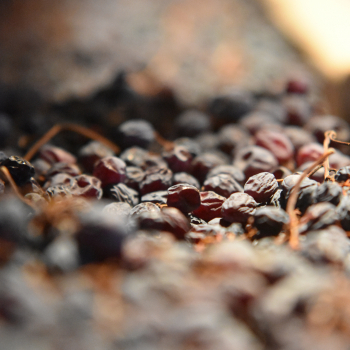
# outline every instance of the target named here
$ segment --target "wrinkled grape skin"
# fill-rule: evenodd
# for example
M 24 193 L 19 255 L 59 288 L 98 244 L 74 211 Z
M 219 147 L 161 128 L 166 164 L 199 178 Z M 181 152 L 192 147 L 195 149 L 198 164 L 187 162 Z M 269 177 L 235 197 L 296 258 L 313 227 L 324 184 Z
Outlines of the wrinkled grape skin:
M 166 190 L 172 185 L 172 178 L 173 174 L 171 170 L 166 167 L 161 167 L 155 166 L 150 168 L 145 171 L 145 175 L 143 179 L 140 184 L 140 190 L 141 196 L 151 192 Z
M 254 215 L 257 205 L 256 201 L 249 195 L 245 193 L 234 193 L 223 203 L 221 211 L 223 219 L 229 222 L 237 222 L 245 224 L 250 216 Z
M 260 238 L 270 236 L 277 236 L 280 232 L 282 230 L 283 226 L 289 223 L 289 217 L 287 213 L 282 209 L 274 207 L 266 206 L 266 207 L 257 209 L 254 216 L 254 225 L 259 231 L 255 238 Z
M 209 178 L 205 181 L 203 185 L 203 189 L 206 191 L 211 191 L 215 192 L 220 195 L 227 198 L 228 197 L 233 193 L 238 192 L 243 192 L 243 189 L 240 184 L 233 179 L 230 175 L 224 174 L 220 174 L 222 175 L 213 176 Z
M 215 218 L 221 218 L 222 214 L 221 213 L 221 209 L 222 205 L 226 199 L 225 197 L 221 196 L 214 192 L 210 191 L 205 191 L 200 193 L 201 204 L 197 209 L 192 212 L 194 215 L 208 222 L 209 221 Z
M 294 149 L 293 145 L 287 136 L 283 133 L 272 130 L 265 128 L 261 128 L 255 135 L 256 145 L 263 147 L 269 150 L 278 160 L 279 164 L 283 164 L 292 159 L 294 154 Z
M 250 146 L 241 149 L 237 152 L 235 156 L 233 165 L 236 166 L 243 171 L 247 179 L 252 176 L 261 172 L 270 172 L 278 166 L 278 162 L 274 155 L 269 151 L 259 146 Z
M 178 209 L 182 212 L 186 214 L 193 211 L 199 207 L 201 202 L 199 190 L 195 187 L 187 184 L 179 184 L 168 188 L 167 203 L 168 207 L 174 207 Z
M 126 177 L 126 165 L 124 161 L 117 157 L 106 157 L 97 162 L 94 167 L 93 176 L 97 177 L 102 183 L 102 187 L 119 183 L 124 181 Z
M 261 203 L 267 201 L 271 198 L 278 188 L 278 183 L 276 179 L 273 174 L 267 172 L 263 172 L 250 177 L 247 181 L 244 186 L 244 192 L 248 194 L 253 197 L 256 201 Z
M 172 150 L 167 152 L 163 152 L 162 156 L 166 161 L 168 165 L 168 166 L 174 173 L 183 172 L 190 172 L 191 168 L 192 160 L 192 156 L 188 150 L 184 147 L 180 146 L 175 146 Z

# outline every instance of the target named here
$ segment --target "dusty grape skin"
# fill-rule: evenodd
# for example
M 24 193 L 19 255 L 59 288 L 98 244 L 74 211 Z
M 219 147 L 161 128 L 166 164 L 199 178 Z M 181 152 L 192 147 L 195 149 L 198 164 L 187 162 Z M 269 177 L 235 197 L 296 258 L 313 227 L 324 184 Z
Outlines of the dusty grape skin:
M 336 206 L 337 206 L 342 198 L 342 189 L 340 185 L 339 185 L 335 182 L 325 182 L 323 183 L 315 189 L 314 197 L 316 202 L 327 202 L 331 203 Z
M 346 166 L 341 168 L 336 172 L 334 179 L 339 183 L 344 182 L 350 178 L 350 166 Z
M 196 177 L 199 181 L 201 184 L 204 181 L 209 171 L 215 167 L 219 165 L 224 165 L 224 160 L 216 154 L 208 152 L 205 152 L 193 159 L 192 166 L 192 175 Z
M 199 207 L 201 202 L 199 190 L 195 187 L 187 184 L 180 184 L 169 187 L 168 190 L 167 203 L 168 207 L 174 207 L 178 209 L 182 212 L 186 214 L 193 211 Z
M 101 159 L 105 157 L 112 156 L 114 156 L 114 152 L 110 149 L 104 145 L 99 142 L 95 141 L 91 141 L 80 149 L 78 153 L 78 159 L 79 161 L 87 172 L 91 173 L 93 172 L 94 164 Z
M 101 181 L 97 178 L 92 176 L 86 175 L 79 175 L 74 178 L 75 182 L 70 188 L 71 191 L 73 195 L 81 196 L 83 197 L 90 198 L 101 199 L 103 193 L 102 190 L 101 185 Z
M 201 204 L 198 209 L 194 210 L 192 213 L 196 216 L 206 221 L 209 221 L 215 218 L 221 218 L 222 214 L 221 213 L 221 208 L 223 203 L 226 199 L 225 197 L 221 196 L 214 192 L 210 191 L 205 191 L 200 193 L 201 203 Z
M 232 176 L 234 180 L 235 180 L 240 184 L 244 183 L 245 177 L 245 176 L 242 171 L 238 168 L 232 165 L 220 165 L 215 167 L 211 170 L 209 172 L 207 175 L 207 179 L 208 179 L 213 176 L 221 175 L 222 174 L 226 174 Z
M 139 199 L 138 192 L 122 183 L 118 183 L 120 184 L 113 185 L 109 188 L 104 190 L 106 197 L 107 197 L 117 202 L 124 202 L 128 203 L 132 207 L 138 204 L 139 203 Z
M 261 172 L 270 172 L 278 166 L 278 162 L 274 155 L 269 151 L 259 146 L 251 146 L 240 149 L 235 155 L 233 165 L 236 166 L 243 171 L 247 179 L 252 176 Z
M 126 177 L 126 165 L 124 161 L 117 157 L 106 157 L 97 162 L 94 167 L 93 175 L 102 181 L 102 187 L 119 183 L 124 181 Z
M 40 149 L 39 154 L 39 158 L 40 158 L 46 161 L 51 164 L 54 164 L 58 162 L 63 162 L 68 164 L 72 164 L 76 163 L 77 160 L 75 156 L 65 150 L 61 148 L 50 145 L 45 145 Z
M 77 176 L 81 174 L 81 171 L 79 167 L 75 164 L 69 164 L 61 162 L 56 162 L 58 163 L 53 164 L 50 169 L 46 172 L 46 177 L 49 178 L 55 175 L 60 173 L 64 173 L 74 177 L 75 176 Z
M 245 224 L 250 216 L 254 214 L 256 210 L 257 204 L 255 200 L 249 195 L 245 193 L 233 193 L 222 205 L 221 214 L 222 212 L 222 218 L 229 222 L 237 222 Z
M 289 140 L 288 136 L 281 132 L 277 132 L 277 131 L 266 128 L 261 128 L 255 135 L 256 145 L 263 147 L 269 150 L 278 160 L 279 164 L 283 164 L 288 161 L 292 159 L 294 155 L 294 147 L 290 140 Z
M 250 177 L 247 181 L 244 186 L 244 192 L 248 194 L 253 197 L 255 201 L 262 203 L 267 201 L 271 198 L 278 188 L 278 183 L 276 179 L 273 174 L 267 172 L 263 172 Z
M 151 202 L 157 204 L 166 204 L 167 202 L 168 191 L 154 191 L 156 192 L 151 192 L 141 197 L 141 202 Z
M 35 170 L 33 166 L 29 162 L 22 158 L 18 156 L 10 156 L 2 161 L 0 164 L 1 166 L 5 166 L 8 170 L 13 179 L 19 187 L 23 185 L 33 177 L 35 173 Z
M 317 230 L 326 228 L 328 226 L 333 225 L 338 221 L 339 217 L 336 208 L 333 204 L 326 202 L 322 202 L 309 206 L 308 208 L 303 216 L 300 221 L 302 225 L 299 225 L 299 232 L 304 233 L 310 230 Z
M 321 144 L 315 143 L 310 143 L 305 145 L 298 150 L 296 158 L 297 166 L 300 166 L 305 163 L 310 161 L 314 161 L 321 157 L 323 155 L 324 151 L 323 147 Z
M 243 192 L 243 189 L 240 184 L 233 179 L 231 175 L 225 174 L 221 174 L 219 175 L 213 176 L 207 179 L 203 184 L 203 190 L 207 191 L 211 191 L 215 192 L 220 195 L 227 198 L 228 197 L 233 193 L 238 192 Z
M 187 173 L 183 172 L 178 173 L 174 174 L 173 181 L 173 183 L 174 185 L 182 183 L 186 183 L 195 187 L 199 189 L 200 187 L 200 185 L 197 179 L 191 175 Z
M 142 213 L 146 212 L 159 211 L 160 211 L 160 208 L 155 204 L 151 202 L 143 202 L 133 207 L 129 214 L 131 218 L 134 217 L 136 217 Z
M 279 234 L 283 227 L 285 225 L 289 223 L 289 217 L 287 213 L 282 209 L 274 207 L 266 206 L 266 207 L 257 209 L 254 216 L 254 225 L 259 231 L 255 238 L 260 238 L 270 236 L 275 236 Z
M 192 156 L 188 150 L 184 147 L 182 146 L 175 146 L 173 149 L 167 152 L 163 152 L 162 156 L 166 161 L 168 165 L 168 166 L 174 173 L 183 172 L 190 172 L 191 168 L 192 160 Z
M 172 178 L 173 174 L 171 170 L 166 167 L 161 167 L 155 166 L 146 170 L 144 177 L 140 184 L 140 190 L 141 196 L 151 192 L 166 190 L 172 185 Z

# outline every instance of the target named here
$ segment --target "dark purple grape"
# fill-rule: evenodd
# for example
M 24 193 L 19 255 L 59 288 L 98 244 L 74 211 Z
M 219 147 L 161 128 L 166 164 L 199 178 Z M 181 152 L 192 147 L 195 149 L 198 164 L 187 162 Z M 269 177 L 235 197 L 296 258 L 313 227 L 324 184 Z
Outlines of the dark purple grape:
M 182 138 L 179 138 L 174 141 L 175 144 L 183 147 L 187 149 L 185 150 L 188 150 L 192 156 L 194 158 L 202 152 L 200 145 L 193 139 L 185 137 Z
M 42 188 L 46 189 L 49 187 L 61 186 L 65 186 L 69 188 L 73 186 L 75 184 L 76 180 L 71 176 L 65 173 L 62 173 L 55 175 L 45 182 L 45 184 Z
M 128 148 L 121 153 L 119 157 L 129 166 L 141 167 L 145 160 L 145 158 L 150 154 L 145 149 L 138 147 L 135 146 L 133 147 Z
M 344 196 L 336 208 L 342 228 L 346 231 L 350 231 L 350 197 L 348 196 Z
M 309 90 L 309 83 L 304 80 L 296 79 L 292 79 L 288 81 L 286 85 L 286 92 L 288 93 L 303 94 L 307 94 Z
M 199 207 L 201 202 L 200 198 L 200 194 L 199 190 L 195 187 L 191 185 L 185 184 L 179 184 L 168 188 L 167 203 L 168 207 L 174 207 L 178 209 L 182 212 L 186 214 L 193 211 Z
M 334 177 L 335 181 L 338 181 L 336 182 L 341 183 L 347 181 L 349 178 L 350 180 L 350 166 L 347 166 L 340 168 L 336 173 Z
M 169 168 L 175 173 L 182 172 L 190 172 L 191 168 L 192 159 L 192 155 L 190 153 L 185 147 L 181 146 L 175 146 L 172 150 L 164 152 L 163 153 L 162 155 L 164 159 L 165 159 L 167 163 Z
M 66 186 L 59 185 L 57 186 L 52 186 L 47 188 L 46 191 L 46 192 L 50 199 L 58 200 L 72 197 L 72 193 L 69 187 L 68 189 Z
M 218 135 L 218 141 L 219 139 L 218 147 L 224 152 L 231 155 L 234 150 L 247 146 L 251 143 L 251 137 L 249 133 L 242 127 L 236 124 L 229 124 L 224 126 L 219 130 Z
M 163 207 L 162 210 L 163 217 L 165 221 L 166 225 L 166 231 L 171 232 L 176 238 L 181 240 L 184 239 L 186 233 L 190 230 L 191 226 L 189 221 L 187 217 L 179 210 L 177 208 L 171 207 Z
M 264 172 L 271 172 L 278 164 L 277 160 L 273 154 L 269 151 L 259 146 L 251 146 L 240 149 L 235 156 L 233 165 L 236 166 L 243 171 L 247 179 L 252 176 L 259 173 Z
M 122 244 L 128 233 L 125 217 L 118 215 L 114 215 L 110 212 L 97 209 L 90 210 L 92 211 L 82 213 L 80 219 L 80 227 L 75 236 L 75 238 L 78 244 L 78 248 L 81 261 L 83 264 L 87 263 L 103 261 L 107 259 L 120 259 Z
M 251 135 L 254 135 L 262 126 L 267 127 L 275 128 L 276 126 L 279 127 L 280 123 L 272 116 L 265 112 L 257 111 L 255 111 L 243 117 L 240 121 L 240 125 L 249 131 Z
M 50 145 L 46 145 L 42 147 L 41 148 L 39 152 L 39 158 L 44 160 L 52 165 L 58 162 L 64 162 L 62 163 L 72 164 L 76 163 L 77 160 L 75 156 L 65 150 L 61 148 Z
M 241 184 L 245 181 L 245 176 L 243 172 L 238 168 L 232 165 L 219 165 L 210 170 L 208 174 L 207 175 L 207 180 L 211 177 L 223 174 L 226 174 L 232 176 L 234 180 Z
M 284 202 L 284 198 L 282 192 L 284 191 L 281 189 L 277 189 L 273 196 L 270 199 L 268 203 L 268 205 L 274 206 L 275 207 L 280 208 L 285 204 Z
M 166 231 L 171 233 L 178 239 L 183 239 L 185 235 L 190 229 L 190 225 L 189 221 L 178 209 L 166 207 L 161 211 L 144 212 L 138 215 L 136 219 L 140 229 L 143 230 L 149 230 Z
M 348 123 L 343 119 L 337 116 L 331 115 L 318 115 L 312 117 L 304 126 L 305 130 L 309 131 L 316 138 L 319 143 L 323 143 L 324 139 L 324 135 L 326 131 L 333 130 L 337 133 L 337 139 L 341 140 L 346 141 L 350 138 L 350 129 Z M 335 147 L 338 148 L 338 144 L 331 142 L 331 147 Z
M 177 136 L 186 137 L 193 137 L 210 130 L 211 125 L 210 118 L 208 115 L 201 112 L 197 110 L 191 109 L 185 111 L 175 118 L 174 125 L 175 131 Z
M 262 203 L 262 202 L 266 202 L 271 198 L 278 188 L 278 183 L 276 179 L 273 174 L 267 172 L 263 172 L 258 174 L 254 175 L 248 179 L 244 186 L 244 192 L 248 194 L 253 197 L 255 201 Z
M 251 111 L 254 105 L 254 99 L 251 93 L 238 88 L 234 88 L 226 93 L 218 96 L 213 99 L 209 104 L 208 108 L 208 112 L 218 120 L 233 122 L 237 121 L 244 115 Z
M 287 111 L 285 107 L 279 98 L 273 97 L 271 98 L 261 98 L 257 104 L 255 108 L 256 112 L 264 113 L 272 118 L 275 122 L 285 124 L 288 122 L 288 118 Z M 264 124 L 261 125 L 265 126 Z
M 133 207 L 139 203 L 139 199 L 138 192 L 122 183 L 118 183 L 120 184 L 113 185 L 107 189 L 104 190 L 105 196 L 111 199 L 116 202 L 125 202 L 129 204 L 129 205 Z
M 254 226 L 260 231 L 256 234 L 255 238 L 261 238 L 269 236 L 277 236 L 281 231 L 284 225 L 289 224 L 289 217 L 287 213 L 282 209 L 274 207 L 266 206 L 266 207 L 257 209 L 254 215 Z
M 133 207 L 131 211 L 130 212 L 130 217 L 136 217 L 142 213 L 147 212 L 160 211 L 160 207 L 155 204 L 150 202 L 143 202 Z
M 302 218 L 301 217 L 299 231 L 302 233 L 312 230 L 317 230 L 326 228 L 328 226 L 333 225 L 338 221 L 339 217 L 336 211 L 336 207 L 332 204 L 327 202 L 322 202 L 309 206 Z
M 255 135 L 255 141 L 256 145 L 260 146 L 268 150 L 275 156 L 279 163 L 279 164 L 283 164 L 293 159 L 294 153 L 294 147 L 292 143 L 289 139 L 287 135 L 282 132 L 277 131 L 268 129 L 267 127 L 262 127 Z
M 151 143 L 155 140 L 155 134 L 153 126 L 149 122 L 145 120 L 139 119 L 127 121 L 121 124 L 118 128 L 118 142 L 123 149 L 130 147 L 136 146 L 147 149 Z
M 299 191 L 296 206 L 303 214 L 308 207 L 314 203 L 314 192 L 318 186 L 317 182 L 306 177 L 302 182 Z M 287 201 L 292 190 L 299 179 L 301 175 L 294 174 L 296 175 L 291 175 L 286 177 L 283 181 L 281 185 L 283 196 Z M 284 202 L 283 206 L 285 209 L 286 202 Z
M 146 169 L 144 178 L 140 184 L 140 190 L 141 196 L 151 192 L 166 190 L 172 185 L 172 171 L 166 167 L 158 167 L 157 166 Z
M 315 264 L 323 265 L 325 264 L 334 263 L 338 266 L 343 264 L 350 251 L 349 240 L 345 232 L 339 226 L 329 226 L 327 229 L 311 231 L 306 235 L 306 239 L 301 242 L 301 254 Z
M 209 221 L 215 218 L 222 218 L 221 209 L 222 205 L 226 199 L 225 197 L 221 196 L 214 192 L 210 191 L 206 192 L 200 192 L 200 196 L 201 202 L 200 206 L 195 210 L 191 213 L 196 216 L 208 222 Z
M 126 169 L 126 178 L 124 182 L 127 186 L 134 189 L 135 190 L 139 191 L 139 185 L 140 183 L 143 179 L 145 175 L 144 171 L 140 168 L 135 166 L 127 166 Z
M 238 192 L 233 194 L 227 199 L 225 201 L 222 205 L 221 214 L 222 212 L 222 218 L 228 222 L 232 223 L 233 222 L 238 222 L 244 224 L 246 223 L 249 217 L 255 213 L 257 205 L 256 201 L 249 194 L 243 193 Z
M 190 213 L 189 215 L 188 213 L 188 217 L 190 221 L 191 226 L 196 225 L 200 225 L 207 224 L 207 222 L 206 221 L 202 219 L 197 217 Z
M 156 191 L 147 194 L 141 197 L 141 202 L 151 202 L 157 204 L 165 204 L 167 203 L 168 191 Z
M 1 166 L 5 166 L 8 170 L 11 175 L 11 176 L 18 186 L 22 186 L 23 185 L 30 180 L 30 178 L 34 176 L 35 172 L 34 168 L 29 162 L 18 156 L 10 156 L 1 162 Z
M 102 159 L 95 164 L 93 172 L 93 176 L 97 177 L 102 183 L 102 187 L 107 187 L 105 186 L 116 184 L 124 181 L 126 177 L 126 165 L 124 161 L 117 157 L 107 157 Z
M 316 142 L 316 138 L 310 133 L 304 129 L 301 128 L 296 126 L 285 126 L 284 131 L 292 143 L 294 147 L 295 151 L 297 151 L 302 147 L 307 144 Z
M 343 196 L 342 192 L 342 188 L 338 183 L 334 182 L 325 182 L 316 188 L 316 189 L 314 193 L 316 203 L 321 202 L 327 202 L 331 203 L 336 206 L 338 205 L 340 201 Z
M 288 176 L 293 174 L 292 173 L 288 168 L 287 168 L 283 166 L 278 166 L 280 167 L 275 168 L 272 172 L 276 179 L 283 179 Z
M 199 224 L 201 225 L 195 225 L 186 233 L 185 238 L 186 240 L 192 244 L 197 244 L 201 242 L 202 241 L 208 241 L 208 239 L 212 239 L 212 244 L 216 241 L 221 241 L 223 238 L 225 234 L 225 230 L 224 228 L 217 225 Z
M 81 170 L 79 168 L 76 164 L 69 164 L 61 162 L 56 162 L 58 163 L 53 164 L 50 169 L 48 169 L 46 173 L 46 177 L 49 178 L 58 174 L 63 173 L 67 174 L 73 177 L 77 176 L 81 174 Z
M 140 167 L 144 170 L 146 170 L 149 168 L 157 167 L 162 168 L 167 168 L 168 166 L 167 162 L 159 155 L 154 154 L 150 154 L 148 153 L 145 157 L 143 162 Z
M 93 176 L 85 175 L 80 175 L 75 177 L 75 182 L 70 188 L 71 193 L 75 196 L 79 196 L 87 198 L 96 199 L 101 199 L 102 196 L 101 181 L 97 178 Z
M 78 153 L 78 157 L 79 161 L 87 172 L 92 173 L 94 168 L 94 164 L 102 158 L 114 156 L 114 152 L 111 149 L 97 141 L 91 141 L 86 145 L 81 148 Z
M 217 134 L 215 133 L 211 133 L 207 132 L 207 133 L 199 135 L 195 140 L 201 150 L 202 151 L 195 156 L 199 156 L 202 152 L 212 152 L 218 148 L 219 143 L 219 139 Z
M 0 240 L 24 244 L 24 238 L 27 234 L 27 225 L 29 221 L 30 210 L 25 204 L 18 199 L 14 197 L 2 197 L 2 200 L 0 202 Z
M 311 116 L 312 112 L 312 107 L 308 100 L 305 96 L 301 95 L 293 94 L 289 94 L 284 97 L 283 102 L 284 106 L 287 111 L 288 117 L 288 124 L 302 126 L 307 123 Z
M 320 158 L 323 154 L 324 150 L 322 145 L 317 143 L 310 143 L 305 145 L 298 150 L 296 158 L 297 164 L 298 167 L 307 162 L 314 161 L 315 161 Z
M 173 184 L 176 185 L 182 183 L 186 183 L 195 187 L 199 189 L 200 187 L 200 185 L 197 179 L 191 175 L 187 173 L 183 172 L 179 172 L 181 173 L 175 173 L 173 179 Z
M 222 174 L 210 177 L 204 182 L 203 187 L 204 191 L 212 191 L 222 196 L 227 198 L 228 197 L 233 193 L 239 192 L 243 192 L 243 188 L 242 187 L 238 182 L 234 180 L 232 176 L 227 174 Z
M 209 171 L 215 167 L 220 165 L 224 165 L 225 163 L 224 159 L 213 153 L 202 153 L 202 154 L 198 156 L 193 160 L 192 165 L 192 175 L 194 175 L 202 184 L 205 179 Z
M 107 205 L 103 208 L 103 211 L 107 213 L 112 215 L 116 215 L 129 216 L 130 212 L 131 212 L 132 208 L 129 203 L 123 202 L 114 202 Z

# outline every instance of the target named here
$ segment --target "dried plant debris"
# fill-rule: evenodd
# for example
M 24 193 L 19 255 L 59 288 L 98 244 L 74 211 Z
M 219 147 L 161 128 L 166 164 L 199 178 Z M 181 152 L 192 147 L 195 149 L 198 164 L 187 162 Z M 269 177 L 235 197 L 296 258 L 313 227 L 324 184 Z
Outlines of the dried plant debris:
M 216 114 L 221 107 L 228 116 L 224 121 L 211 113 L 211 105 L 205 110 L 184 107 L 177 121 L 176 138 L 165 139 L 168 130 L 159 130 L 147 120 L 138 123 L 136 115 L 125 110 L 124 120 L 115 126 L 109 118 L 101 119 L 100 124 L 91 131 L 91 119 L 81 119 L 81 125 L 69 123 L 58 112 L 59 124 L 52 127 L 28 149 L 21 150 L 7 138 L 0 156 L 0 325 L 1 349 L 88 349 L 251 350 L 348 349 L 350 338 L 350 240 L 350 174 L 350 157 L 334 131 L 326 131 L 323 140 L 318 132 L 325 127 L 309 128 L 291 118 L 283 100 L 296 94 L 311 110 L 315 110 L 308 97 L 309 88 L 295 91 L 291 82 L 286 82 L 286 88 L 273 98 L 273 103 L 261 114 L 261 106 L 272 101 L 263 94 L 257 94 L 243 113 L 239 104 L 221 98 L 216 101 Z M 99 103 L 104 115 L 115 112 L 115 105 L 101 92 Z M 18 123 L 12 123 L 10 133 L 19 134 Z M 194 117 L 190 120 L 191 132 L 187 131 L 187 113 Z M 259 124 L 252 125 L 252 116 L 259 114 Z M 237 142 L 229 142 L 230 134 L 239 136 Z M 204 117 L 207 122 L 202 128 L 196 123 Z

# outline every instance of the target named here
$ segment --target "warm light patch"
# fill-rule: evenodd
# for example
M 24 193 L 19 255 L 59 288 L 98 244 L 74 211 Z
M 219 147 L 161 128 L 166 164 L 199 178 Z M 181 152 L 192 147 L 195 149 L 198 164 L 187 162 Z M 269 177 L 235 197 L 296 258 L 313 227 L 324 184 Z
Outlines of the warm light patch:
M 330 79 L 340 79 L 350 73 L 350 1 L 346 0 L 263 0 L 273 20 L 297 45 L 301 47 L 311 59 L 317 68 Z

